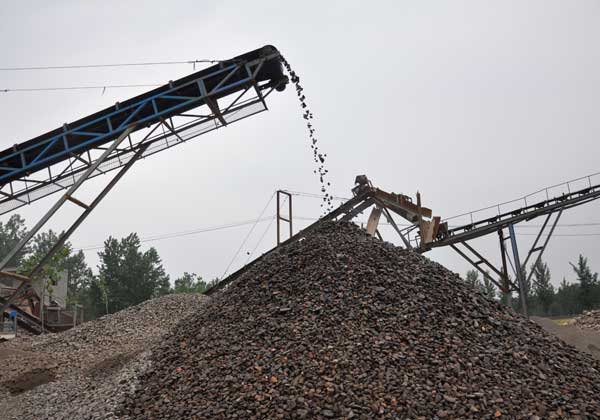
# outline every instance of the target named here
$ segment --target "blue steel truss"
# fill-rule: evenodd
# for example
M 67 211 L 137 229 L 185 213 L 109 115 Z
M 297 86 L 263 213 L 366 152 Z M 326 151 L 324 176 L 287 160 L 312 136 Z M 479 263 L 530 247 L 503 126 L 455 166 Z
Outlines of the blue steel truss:
M 266 47 L 230 61 L 204 70 L 127 101 L 49 133 L 0 153 L 0 215 L 72 185 L 76 180 L 78 175 L 91 165 L 105 148 L 106 144 L 119 136 L 129 127 L 134 126 L 134 131 L 129 136 L 125 146 L 121 146 L 105 160 L 92 177 L 123 166 L 140 147 L 145 146 L 144 157 L 169 148 L 203 134 L 260 112 L 267 110 L 265 99 L 274 89 L 282 90 L 288 80 L 276 70 L 280 68 L 279 53 L 272 47 Z

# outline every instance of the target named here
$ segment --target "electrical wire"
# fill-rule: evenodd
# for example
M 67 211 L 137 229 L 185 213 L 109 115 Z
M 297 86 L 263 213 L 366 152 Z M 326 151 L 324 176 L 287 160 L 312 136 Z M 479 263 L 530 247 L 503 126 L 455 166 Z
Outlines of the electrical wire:
M 100 64 L 72 65 L 46 66 L 15 67 L 4 67 L 0 68 L 0 71 L 20 71 L 43 70 L 52 70 L 75 69 L 101 68 L 120 67 L 145 66 L 167 65 L 186 64 L 211 63 L 211 64 L 223 62 L 225 60 L 207 59 L 197 59 L 193 60 L 166 61 L 152 62 L 144 62 L 122 63 Z
M 0 93 L 21 92 L 34 92 L 57 91 L 62 91 L 85 90 L 97 90 L 101 89 L 105 90 L 109 88 L 124 88 L 157 87 L 162 85 L 156 83 L 154 84 L 135 84 L 113 85 L 105 85 L 83 86 L 50 87 L 30 88 L 12 88 L 0 89 Z
M 269 223 L 261 236 L 255 246 L 249 254 L 248 252 L 248 257 L 244 265 L 248 264 L 248 263 L 251 259 L 257 249 L 262 242 L 267 233 L 270 229 L 273 223 L 276 219 L 276 217 L 273 217 L 270 223 Z M 285 204 L 285 202 L 289 199 L 286 196 L 281 204 L 281 205 Z
M 239 254 L 241 250 L 244 246 L 258 223 L 255 223 L 251 228 L 244 239 L 231 260 L 227 266 L 221 278 L 225 278 L 228 271 L 231 266 Z M 264 207 L 259 216 L 256 220 L 260 220 L 263 216 L 268 207 L 275 196 L 276 191 L 274 191 L 267 202 L 267 203 Z
M 140 243 L 149 242 L 167 239 L 176 238 L 209 232 L 222 230 L 252 224 L 256 224 L 270 220 L 272 220 L 274 216 L 237 222 L 204 228 L 163 234 L 140 238 Z M 95 250 L 104 248 L 104 245 L 98 244 L 79 248 L 74 250 L 74 252 Z
M 588 223 L 575 223 L 557 224 L 556 228 L 561 227 L 581 227 L 600 226 L 600 222 L 592 222 Z M 311 198 L 319 198 L 323 199 L 324 195 L 302 192 L 298 191 L 282 190 L 294 196 L 306 197 Z M 516 226 L 514 228 L 539 228 L 544 225 L 538 224 L 526 224 L 528 225 Z M 346 201 L 350 199 L 346 197 L 340 197 L 338 196 L 333 198 Z M 412 226 L 412 224 L 396 224 L 399 226 L 405 227 Z M 461 225 L 449 225 L 450 228 L 463 226 Z M 306 220 L 316 220 L 318 219 L 312 218 L 303 218 Z M 302 217 L 296 216 L 297 219 L 302 220 Z M 382 224 L 388 224 L 386 223 L 379 223 Z
M 173 232 L 163 234 L 144 237 L 140 238 L 140 242 L 144 243 L 182 237 L 215 231 L 244 226 L 252 224 L 254 225 L 250 231 L 234 257 L 235 259 L 257 224 L 268 221 L 270 222 L 265 231 L 250 254 L 251 257 L 258 247 L 275 220 L 275 216 L 263 217 L 264 212 L 272 200 L 273 194 L 259 218 L 236 222 L 220 225 L 183 231 Z M 600 233 L 580 233 L 568 234 L 554 233 L 553 236 L 572 237 L 591 237 L 600 236 Z M 597 221 L 592 223 L 576 223 L 557 225 L 557 227 L 577 227 L 600 226 Z M 105 246 L 102 244 L 96 244 L 75 249 L 74 252 L 83 251 L 88 251 L 101 249 Z M 320 219 L 316 217 L 294 216 L 294 220 L 311 221 L 316 221 Z M 537 233 L 516 233 L 520 236 L 537 236 Z M 541 225 L 531 225 L 527 226 L 515 226 L 515 228 L 532 227 L 541 227 Z M 391 226 L 389 223 L 381 222 L 380 225 Z M 410 224 L 396 224 L 399 226 L 410 226 Z
M 561 234 L 553 233 L 552 236 L 563 237 L 577 237 L 596 236 L 600 236 L 600 233 L 588 233 L 568 234 Z M 537 236 L 537 234 L 531 233 L 516 233 L 516 235 L 521 236 Z M 549 235 L 541 235 L 545 237 Z

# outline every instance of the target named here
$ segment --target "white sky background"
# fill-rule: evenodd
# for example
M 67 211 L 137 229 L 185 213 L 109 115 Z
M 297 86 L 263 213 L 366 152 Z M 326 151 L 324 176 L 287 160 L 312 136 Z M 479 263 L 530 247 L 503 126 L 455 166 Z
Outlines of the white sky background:
M 418 188 L 426 205 L 442 218 L 506 201 L 553 184 L 600 171 L 598 100 L 600 96 L 599 1 L 385 1 L 365 2 L 337 1 L 218 1 L 103 1 L 0 2 L 0 67 L 228 58 L 273 43 L 288 59 L 301 78 L 323 151 L 327 153 L 334 195 L 348 196 L 355 175 L 365 173 L 382 189 L 413 195 Z M 292 86 L 282 94 L 271 94 L 268 111 L 139 162 L 70 239 L 75 248 L 101 244 L 110 235 L 120 237 L 136 231 L 142 237 L 207 227 L 256 218 L 276 188 L 319 193 L 308 138 Z M 140 93 L 144 89 L 35 93 L 0 93 L 0 112 L 3 131 L 0 147 L 4 149 Z M 156 247 L 172 280 L 186 270 L 209 278 L 220 276 L 249 230 L 248 226 L 146 243 Z M 193 72 L 190 65 L 125 68 L 18 72 L 0 72 L 0 89 L 10 88 L 147 83 L 165 83 Z M 546 254 L 555 284 L 573 277 L 568 261 L 575 261 L 580 252 L 589 257 L 593 269 L 600 271 L 599 236 L 553 237 Z M 560 223 L 600 223 L 599 201 L 566 212 Z M 470 267 L 448 248 L 427 255 L 462 275 Z M 317 217 L 320 213 L 319 200 L 298 197 L 293 208 L 296 216 Z M 54 196 L 19 210 L 31 226 L 59 196 Z M 259 224 L 231 269 L 238 268 L 258 242 L 268 223 Z M 474 242 L 496 262 L 499 258 L 496 234 Z M 48 226 L 58 230 L 65 229 L 75 213 L 73 207 L 59 214 Z M 558 234 L 599 233 L 600 226 L 557 228 Z M 257 249 L 257 254 L 275 245 L 275 230 L 273 225 Z M 78 197 L 85 199 L 102 185 L 93 180 Z M 92 267 L 99 263 L 95 250 L 85 253 Z M 534 237 L 519 236 L 522 252 Z M 535 233 L 536 229 L 524 227 L 518 233 Z M 266 214 L 274 214 L 274 202 Z

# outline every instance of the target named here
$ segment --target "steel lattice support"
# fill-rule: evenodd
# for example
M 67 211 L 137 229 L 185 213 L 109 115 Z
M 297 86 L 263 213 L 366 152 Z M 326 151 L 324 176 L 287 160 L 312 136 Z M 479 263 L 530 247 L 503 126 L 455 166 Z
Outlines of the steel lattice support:
M 89 205 L 78 200 L 73 195 L 103 161 L 102 157 L 99 159 L 86 170 L 82 175 L 56 203 L 50 209 L 11 251 L 0 264 L 0 273 L 4 275 L 10 275 L 3 272 L 10 260 L 22 250 L 27 244 L 62 206 L 68 201 L 74 203 L 85 210 L 67 230 L 62 233 L 58 240 L 46 254 L 31 271 L 25 276 L 20 276 L 21 283 L 14 293 L 5 301 L 0 312 L 3 313 L 14 301 L 19 295 L 29 288 L 32 280 L 40 273 L 47 262 L 64 244 L 70 236 L 82 223 L 123 176 L 128 171 L 144 152 L 147 146 L 139 149 L 109 182 L 105 187 Z M 126 139 L 128 135 L 134 128 L 130 127 L 116 139 L 104 153 L 104 158 L 108 156 Z
M 282 221 L 287 223 L 289 227 L 289 237 L 293 237 L 292 206 L 292 194 L 281 190 L 276 191 L 276 203 L 277 233 L 277 245 L 281 245 L 281 227 L 280 225 Z M 288 213 L 287 217 L 283 216 L 282 217 L 281 208 L 282 205 L 281 200 L 282 195 L 286 197 L 288 201 Z
M 62 190 L 66 190 L 107 148 L 109 144 L 132 125 L 136 127 L 118 149 L 114 150 L 88 179 L 123 166 L 144 143 L 153 143 L 143 152 L 145 157 L 174 146 L 211 131 L 267 110 L 265 98 L 275 90 L 283 90 L 288 80 L 282 73 L 279 52 L 273 47 L 265 47 L 200 71 L 105 109 L 0 152 L 0 215 Z
M 469 263 L 479 272 L 483 275 L 483 277 L 489 280 L 503 293 L 510 293 L 510 282 L 508 286 L 503 281 L 504 276 L 502 274 L 498 269 L 471 246 L 465 242 L 461 242 L 463 243 L 451 244 L 450 247 Z M 480 265 L 484 265 L 486 266 L 499 276 L 499 281 L 490 276 L 489 272 L 483 269 Z M 461 250 L 458 245 L 463 245 L 466 250 Z M 469 251 L 474 257 L 474 258 L 468 255 Z
M 519 254 L 518 247 L 513 224 L 509 224 L 508 228 L 509 230 L 514 265 L 516 272 L 516 276 L 518 285 L 521 304 L 522 313 L 526 318 L 528 315 L 527 304 L 527 294 L 528 292 L 525 288 L 523 273 L 524 268 L 521 264 Z

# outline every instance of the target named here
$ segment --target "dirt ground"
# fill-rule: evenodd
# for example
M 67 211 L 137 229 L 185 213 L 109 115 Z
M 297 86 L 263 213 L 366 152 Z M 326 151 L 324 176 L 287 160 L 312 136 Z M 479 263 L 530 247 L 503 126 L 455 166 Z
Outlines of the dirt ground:
M 565 324 L 561 325 L 552 319 L 539 317 L 531 317 L 531 319 L 547 331 L 557 336 L 565 342 L 581 350 L 590 354 L 597 359 L 600 360 L 600 333 L 590 330 L 583 330 L 572 324 Z

